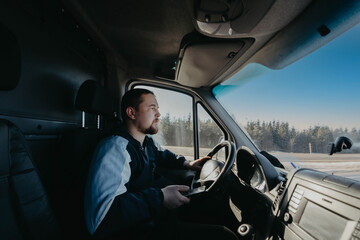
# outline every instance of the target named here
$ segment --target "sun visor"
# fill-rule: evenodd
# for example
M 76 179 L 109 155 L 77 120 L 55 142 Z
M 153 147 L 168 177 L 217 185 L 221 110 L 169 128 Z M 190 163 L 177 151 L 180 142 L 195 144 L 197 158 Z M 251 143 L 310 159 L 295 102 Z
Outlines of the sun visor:
M 1 55 L 0 59 L 1 77 L 0 86 L 0 90 L 10 90 L 14 89 L 17 85 L 19 81 L 20 77 L 21 66 L 20 49 L 18 42 L 15 36 L 9 29 L 4 26 L 0 24 L 0 36 L 1 34 L 0 43 L 0 49 Z
M 180 84 L 192 87 L 198 87 L 207 86 L 211 84 L 239 58 L 238 54 L 245 45 L 244 40 L 220 40 L 211 40 L 195 41 L 194 43 L 184 44 L 180 51 L 178 61 L 177 63 L 176 76 L 175 80 Z

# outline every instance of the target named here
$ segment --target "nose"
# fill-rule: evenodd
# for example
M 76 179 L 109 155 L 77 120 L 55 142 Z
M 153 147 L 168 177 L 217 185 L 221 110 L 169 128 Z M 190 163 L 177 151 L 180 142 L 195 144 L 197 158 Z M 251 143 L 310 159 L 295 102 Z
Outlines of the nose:
M 156 114 L 155 115 L 158 119 L 161 115 L 158 109 L 156 109 Z

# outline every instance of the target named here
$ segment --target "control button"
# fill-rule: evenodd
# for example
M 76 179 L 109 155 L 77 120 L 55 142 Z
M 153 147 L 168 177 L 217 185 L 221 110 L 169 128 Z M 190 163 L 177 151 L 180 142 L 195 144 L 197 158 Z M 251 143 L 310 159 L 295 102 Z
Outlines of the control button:
M 292 196 L 291 201 L 292 201 L 296 203 L 297 204 L 299 204 L 301 200 L 293 197 Z
M 290 206 L 288 208 L 291 212 L 296 213 L 297 210 L 293 208 Z
M 293 198 L 294 197 L 298 199 L 301 199 L 302 197 L 303 196 L 298 193 L 294 192 L 293 194 Z
M 296 188 L 295 191 L 296 192 L 300 194 L 301 195 L 305 194 L 304 193 L 304 190 L 300 189 L 301 188 Z
M 289 203 L 290 206 L 296 209 L 298 208 L 298 204 L 295 203 L 291 201 Z
M 291 214 L 287 212 L 284 214 L 284 215 L 283 219 L 285 223 L 290 224 L 292 221 L 293 220 Z
M 237 230 L 239 234 L 243 237 L 246 237 L 247 238 L 252 235 L 253 231 L 253 227 L 251 225 L 247 224 L 243 224 L 239 226 L 238 230 Z
M 241 233 L 242 232 L 246 232 L 248 229 L 248 227 L 243 225 L 239 227 L 241 228 L 239 229 Z
M 354 239 L 359 239 L 360 235 L 358 232 L 356 235 L 355 231 L 352 235 L 352 237 L 356 238 Z

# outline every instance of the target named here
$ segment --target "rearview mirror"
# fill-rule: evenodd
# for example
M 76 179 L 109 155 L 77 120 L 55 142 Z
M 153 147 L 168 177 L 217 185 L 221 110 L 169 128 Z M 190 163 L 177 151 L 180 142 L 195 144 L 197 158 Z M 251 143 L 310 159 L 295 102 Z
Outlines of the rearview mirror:
M 345 149 L 349 149 L 351 148 L 353 144 L 352 140 L 346 137 L 342 136 L 336 138 L 335 143 L 329 143 L 328 148 L 329 155 L 332 155 L 333 153 L 340 152 Z

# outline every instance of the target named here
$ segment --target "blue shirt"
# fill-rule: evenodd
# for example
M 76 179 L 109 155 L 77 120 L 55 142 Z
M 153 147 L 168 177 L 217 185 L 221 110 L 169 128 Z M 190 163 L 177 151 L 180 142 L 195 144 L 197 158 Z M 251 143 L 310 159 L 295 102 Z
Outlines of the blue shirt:
M 101 141 L 98 145 L 94 153 L 89 172 L 85 192 L 85 215 L 86 223 L 89 233 L 93 234 L 108 212 L 114 200 L 120 201 L 122 221 L 122 227 L 126 228 L 140 222 L 147 221 L 151 219 L 159 212 L 163 205 L 163 195 L 161 189 L 152 187 L 157 177 L 154 171 L 157 164 L 177 168 L 182 168 L 185 158 L 177 155 L 167 150 L 162 149 L 150 136 L 146 136 L 144 140 L 144 147 L 127 132 L 123 129 L 119 135 L 109 137 Z

